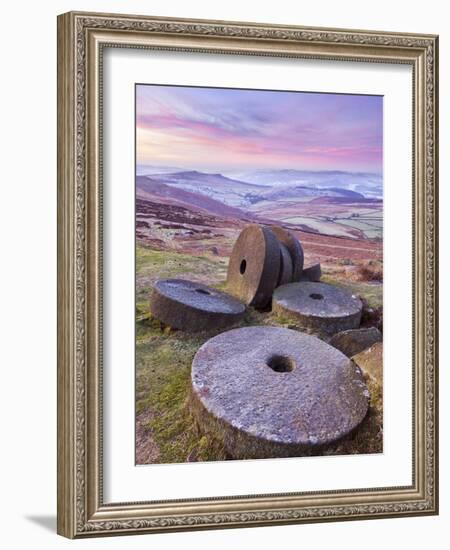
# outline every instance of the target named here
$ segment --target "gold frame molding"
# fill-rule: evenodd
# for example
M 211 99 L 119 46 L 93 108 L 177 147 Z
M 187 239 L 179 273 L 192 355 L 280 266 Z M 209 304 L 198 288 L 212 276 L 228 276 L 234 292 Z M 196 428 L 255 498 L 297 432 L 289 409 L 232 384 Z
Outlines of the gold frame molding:
M 58 516 L 57 529 L 59 534 L 72 538 L 92 536 L 235 527 L 438 514 L 438 386 L 437 382 L 438 352 L 438 275 L 437 157 L 438 151 L 438 36 L 430 35 L 361 31 L 247 23 L 72 12 L 58 16 Z M 102 202 L 101 108 L 102 50 L 105 46 L 239 54 L 410 64 L 413 69 L 413 246 L 414 281 L 413 300 L 413 482 L 411 486 L 368 489 L 151 502 L 104 504 L 102 495 Z

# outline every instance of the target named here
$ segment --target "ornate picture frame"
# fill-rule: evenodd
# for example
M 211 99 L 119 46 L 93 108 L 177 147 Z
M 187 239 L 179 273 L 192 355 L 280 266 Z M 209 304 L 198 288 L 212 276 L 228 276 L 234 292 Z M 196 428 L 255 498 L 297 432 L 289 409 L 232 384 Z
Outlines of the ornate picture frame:
M 185 530 L 426 515 L 438 514 L 438 274 L 438 37 L 432 35 L 312 28 L 278 25 L 71 12 L 58 16 L 58 533 L 69 538 Z M 229 54 L 403 64 L 411 66 L 413 78 L 412 226 L 413 244 L 413 360 L 412 485 L 402 486 L 224 497 L 198 499 L 154 500 L 150 493 L 146 502 L 105 503 L 103 496 L 103 413 L 102 404 L 103 248 L 102 200 L 103 196 L 102 117 L 102 56 L 105 47 Z

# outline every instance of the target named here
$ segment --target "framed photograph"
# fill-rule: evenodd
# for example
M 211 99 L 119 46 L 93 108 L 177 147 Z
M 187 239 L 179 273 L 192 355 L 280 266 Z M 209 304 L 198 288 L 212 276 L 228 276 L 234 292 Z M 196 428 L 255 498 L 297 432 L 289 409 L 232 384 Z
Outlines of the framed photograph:
M 427 35 L 71 12 L 58 17 L 58 533 L 70 538 L 155 532 L 438 514 L 437 267 L 438 37 Z

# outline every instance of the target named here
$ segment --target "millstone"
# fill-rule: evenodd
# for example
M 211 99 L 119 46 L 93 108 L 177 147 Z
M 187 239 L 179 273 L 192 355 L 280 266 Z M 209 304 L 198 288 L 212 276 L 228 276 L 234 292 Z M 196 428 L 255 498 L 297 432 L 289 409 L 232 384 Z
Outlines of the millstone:
M 286 246 L 280 243 L 280 270 L 279 277 L 277 282 L 277 286 L 283 285 L 292 282 L 293 272 L 293 264 L 291 256 Z
M 227 290 L 247 304 L 259 308 L 264 308 L 270 301 L 274 289 L 278 280 L 280 268 L 280 246 L 276 237 L 270 229 L 257 225 L 249 225 L 242 230 L 233 248 L 228 268 L 227 279 Z
M 260 326 L 234 329 L 220 334 L 206 342 L 195 355 L 192 366 L 192 409 L 202 430 L 220 439 L 233 458 L 260 458 L 311 455 L 319 448 L 338 440 L 356 428 L 364 418 L 368 409 L 369 393 L 360 368 L 342 353 L 316 337 L 285 328 Z
M 210 329 L 223 328 L 228 327 L 241 319 L 245 312 L 245 305 L 234 297 L 203 284 L 185 280 L 175 279 L 162 279 L 155 282 L 150 299 L 150 311 L 153 316 L 173 328 L 194 332 Z
M 294 318 L 303 327 L 321 331 L 330 334 L 345 330 L 358 328 L 360 324 L 362 311 L 362 303 L 360 299 L 348 291 L 329 284 L 312 282 L 298 282 L 281 286 L 273 293 L 272 310 L 279 315 Z
M 270 227 L 280 243 L 286 246 L 291 256 L 293 265 L 293 274 L 292 281 L 298 281 L 300 278 L 302 273 L 304 261 L 304 256 L 303 249 L 299 241 L 290 231 L 278 226 Z

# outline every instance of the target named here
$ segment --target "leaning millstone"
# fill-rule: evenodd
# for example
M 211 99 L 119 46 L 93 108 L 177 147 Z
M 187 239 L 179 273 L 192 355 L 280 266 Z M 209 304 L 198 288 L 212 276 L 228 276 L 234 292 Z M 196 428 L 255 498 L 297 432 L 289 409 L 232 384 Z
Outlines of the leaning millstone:
M 369 328 L 364 328 L 348 330 L 337 333 L 330 339 L 329 344 L 338 349 L 350 358 L 373 345 L 374 343 L 382 341 L 382 333 L 375 327 L 371 327 Z
M 284 328 L 259 326 L 235 329 L 222 333 L 206 342 L 195 355 L 192 366 L 191 409 L 201 430 L 212 435 L 220 441 L 231 456 L 238 459 L 299 456 L 315 454 L 325 446 L 338 440 L 356 428 L 366 415 L 370 396 L 360 369 L 342 353 L 316 337 Z
M 303 249 L 299 240 L 289 231 L 279 226 L 272 226 L 271 228 L 280 243 L 286 246 L 291 256 L 293 267 L 292 281 L 298 281 L 300 278 L 303 270 L 304 256 Z
M 291 256 L 286 246 L 280 243 L 280 270 L 279 277 L 277 282 L 277 286 L 283 285 L 293 281 L 293 264 Z
M 280 245 L 274 234 L 269 228 L 253 224 L 243 229 L 234 245 L 229 263 L 227 277 L 227 288 L 229 292 L 247 304 L 259 308 L 264 308 L 269 302 L 278 280 L 280 268 Z
M 150 314 L 165 324 L 174 328 L 191 332 L 229 327 L 243 318 L 246 309 L 244 304 L 232 296 L 203 284 L 190 281 L 177 279 L 162 279 L 155 282 L 150 299 Z
M 299 280 L 302 281 L 319 282 L 321 278 L 322 273 L 321 271 L 321 267 L 320 263 L 318 263 L 304 269 L 301 276 Z
M 276 289 L 273 296 L 272 309 L 278 315 L 295 319 L 301 327 L 318 331 L 330 335 L 343 330 L 358 328 L 360 324 L 362 309 L 362 304 L 360 299 L 348 291 L 329 284 L 310 282 L 300 282 L 284 285 Z

